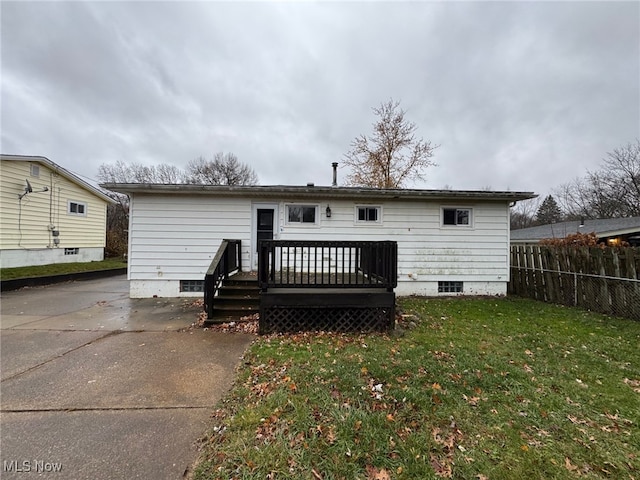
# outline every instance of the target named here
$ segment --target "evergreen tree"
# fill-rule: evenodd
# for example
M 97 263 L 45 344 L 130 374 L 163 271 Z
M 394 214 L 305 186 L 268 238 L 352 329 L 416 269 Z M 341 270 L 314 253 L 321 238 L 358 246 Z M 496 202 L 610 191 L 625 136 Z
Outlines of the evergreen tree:
M 552 195 L 548 195 L 544 200 L 538 209 L 536 215 L 536 221 L 540 224 L 549 224 L 558 222 L 562 220 L 562 212 L 554 197 Z

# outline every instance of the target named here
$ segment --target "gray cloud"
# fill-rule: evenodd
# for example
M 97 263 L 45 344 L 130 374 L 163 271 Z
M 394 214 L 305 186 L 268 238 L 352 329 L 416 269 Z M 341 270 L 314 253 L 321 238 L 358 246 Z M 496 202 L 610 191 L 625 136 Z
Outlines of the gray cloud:
M 229 150 L 256 169 L 263 184 L 330 183 L 330 162 L 339 161 L 357 134 L 371 132 L 372 107 L 391 97 L 399 100 L 421 136 L 441 146 L 434 157 L 439 166 L 430 170 L 423 188 L 483 188 L 533 190 L 543 193 L 596 167 L 607 152 L 640 136 L 640 4 L 632 2 L 237 3 L 200 2 L 53 3 L 2 3 L 2 152 L 43 155 L 84 176 L 95 177 L 99 165 L 121 159 L 147 163 L 172 163 L 182 168 L 191 159 Z

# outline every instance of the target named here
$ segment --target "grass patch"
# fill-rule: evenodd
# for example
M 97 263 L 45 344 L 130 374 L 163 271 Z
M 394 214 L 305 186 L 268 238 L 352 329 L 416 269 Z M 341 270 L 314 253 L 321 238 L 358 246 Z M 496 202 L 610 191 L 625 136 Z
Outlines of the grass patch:
M 516 298 L 470 298 L 438 299 L 400 298 L 402 310 L 415 316 L 403 334 L 383 335 L 302 334 L 259 338 L 249 349 L 235 385 L 215 414 L 216 426 L 205 439 L 203 456 L 194 474 L 196 479 L 300 478 L 317 479 L 427 479 L 431 478 L 504 479 L 640 478 L 640 323 Z
M 117 259 L 109 259 L 101 261 L 51 264 L 45 265 L 10 268 L 4 268 L 0 269 L 0 280 L 10 280 L 22 278 L 28 278 L 64 274 L 105 270 L 123 268 L 127 268 L 127 262 L 119 258 Z

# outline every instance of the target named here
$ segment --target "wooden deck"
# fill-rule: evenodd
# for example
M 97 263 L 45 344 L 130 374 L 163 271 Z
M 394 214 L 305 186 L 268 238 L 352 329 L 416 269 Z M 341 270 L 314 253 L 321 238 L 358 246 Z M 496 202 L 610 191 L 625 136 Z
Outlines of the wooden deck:
M 258 252 L 259 272 L 241 272 L 239 257 L 239 240 L 229 240 L 224 252 L 219 253 L 220 262 L 210 267 L 213 277 L 219 279 L 209 284 L 217 286 L 207 295 L 209 317 L 230 299 L 224 296 L 216 297 L 220 287 L 230 280 L 254 284 L 259 288 L 259 333 L 264 334 L 278 332 L 291 332 L 315 330 L 332 331 L 388 331 L 395 327 L 395 295 L 393 291 L 397 283 L 397 244 L 393 242 L 334 242 L 262 240 Z

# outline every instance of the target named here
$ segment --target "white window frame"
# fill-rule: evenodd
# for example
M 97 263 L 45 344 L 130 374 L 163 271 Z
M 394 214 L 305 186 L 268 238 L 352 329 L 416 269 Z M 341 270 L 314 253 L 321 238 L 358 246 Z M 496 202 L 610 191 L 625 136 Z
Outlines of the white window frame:
M 292 226 L 319 226 L 319 204 L 295 204 L 285 204 L 285 224 Z M 290 221 L 289 217 L 289 213 L 290 207 L 313 208 L 315 209 L 314 216 L 314 222 L 305 222 L 301 219 L 299 222 L 295 221 Z
M 354 223 L 362 225 L 380 225 L 382 222 L 382 205 L 356 205 L 354 211 Z M 359 215 L 360 209 L 375 209 L 377 212 L 377 218 L 375 221 L 371 220 L 360 220 Z
M 68 201 L 67 210 L 67 214 L 73 216 L 86 217 L 87 215 L 87 204 L 84 202 L 74 201 L 70 200 Z M 82 213 L 78 213 L 78 206 L 82 206 L 83 207 L 83 211 Z M 76 205 L 76 212 L 72 212 L 72 205 Z
M 441 206 L 441 227 L 446 228 L 473 228 L 474 222 L 474 213 L 472 207 L 460 206 Z M 463 223 L 445 224 L 445 210 L 454 210 L 456 211 L 455 215 L 457 223 L 458 211 L 467 211 L 468 213 L 469 222 L 467 224 Z

